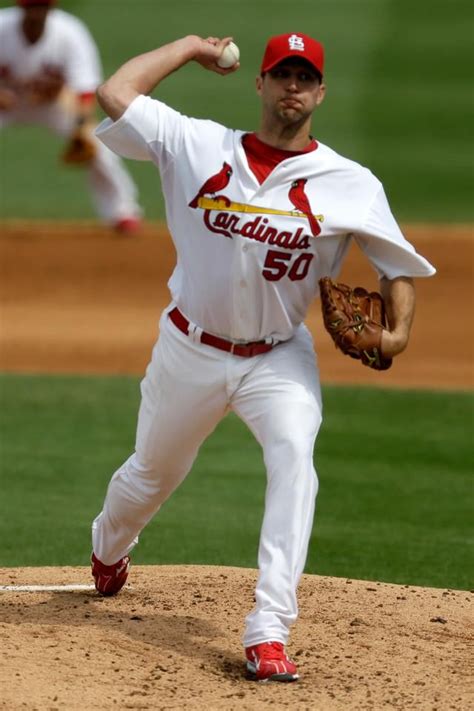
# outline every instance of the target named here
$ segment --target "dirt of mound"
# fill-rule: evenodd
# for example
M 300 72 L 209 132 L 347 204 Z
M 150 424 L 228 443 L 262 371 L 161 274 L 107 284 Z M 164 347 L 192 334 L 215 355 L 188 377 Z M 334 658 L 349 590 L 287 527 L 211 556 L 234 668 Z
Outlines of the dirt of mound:
M 300 587 L 300 617 L 292 632 L 289 651 L 297 663 L 301 677 L 295 684 L 259 684 L 246 677 L 240 640 L 244 617 L 252 606 L 256 572 L 248 569 L 201 566 L 133 567 L 129 585 L 115 598 L 101 598 L 92 590 L 72 592 L 0 592 L 2 651 L 0 708 L 10 711 L 40 709 L 78 711 L 97 709 L 255 710 L 344 711 L 395 709 L 401 711 L 465 711 L 472 707 L 469 647 L 473 640 L 472 593 L 304 575 Z M 89 572 L 86 568 L 0 569 L 2 585 L 90 583 Z
M 1 319 L 0 370 L 27 372 L 143 373 L 156 336 L 159 312 L 170 301 L 166 284 L 175 262 L 174 248 L 164 226 L 148 224 L 138 236 L 121 239 L 105 229 L 92 224 L 58 224 L 9 222 L 0 225 L 0 315 Z M 383 373 L 373 372 L 337 352 L 322 326 L 318 301 L 312 306 L 307 321 L 316 341 L 322 380 L 327 383 L 364 383 L 373 385 L 462 389 L 473 388 L 473 339 L 466 337 L 466 312 L 473 308 L 473 258 L 474 234 L 471 226 L 406 226 L 405 233 L 421 253 L 439 269 L 435 278 L 417 280 L 418 303 L 412 338 L 408 350 L 397 358 L 391 370 Z M 340 279 L 374 288 L 378 285 L 375 274 L 358 250 L 352 249 Z

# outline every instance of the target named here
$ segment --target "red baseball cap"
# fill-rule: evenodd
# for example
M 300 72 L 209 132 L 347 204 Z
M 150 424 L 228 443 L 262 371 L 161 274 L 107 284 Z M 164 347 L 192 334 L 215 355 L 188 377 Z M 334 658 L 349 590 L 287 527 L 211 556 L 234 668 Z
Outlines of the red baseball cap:
M 307 35 L 300 33 L 290 33 L 271 37 L 267 44 L 263 58 L 261 68 L 261 73 L 267 72 L 283 60 L 290 57 L 299 57 L 309 62 L 319 73 L 322 77 L 324 66 L 324 48 L 319 42 Z
M 49 6 L 55 4 L 56 0 L 16 0 L 16 4 L 22 7 L 38 6 L 40 5 Z

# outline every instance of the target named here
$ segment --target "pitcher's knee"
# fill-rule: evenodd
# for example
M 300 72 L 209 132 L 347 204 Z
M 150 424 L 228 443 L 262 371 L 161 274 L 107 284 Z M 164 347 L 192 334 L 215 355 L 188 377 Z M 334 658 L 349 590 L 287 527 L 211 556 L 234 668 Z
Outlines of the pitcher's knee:
M 316 437 L 314 430 L 309 428 L 304 427 L 299 429 L 278 433 L 265 445 L 265 459 L 272 459 L 280 458 L 291 461 L 307 459 L 312 460 L 314 445 Z
M 277 438 L 265 451 L 265 460 L 266 466 L 269 471 L 278 470 L 289 473 L 298 473 L 300 477 L 310 477 L 315 476 L 313 461 L 313 457 L 314 439 L 312 438 L 295 435 L 285 435 Z
M 112 493 L 126 497 L 129 501 L 137 504 L 152 500 L 159 499 L 163 491 L 163 484 L 162 479 L 158 471 L 153 467 L 144 466 L 139 463 L 135 455 L 132 455 L 116 473 L 113 478 L 109 488 Z
M 144 497 L 147 501 L 152 500 L 160 504 L 166 500 L 182 481 L 186 475 L 188 469 L 184 467 L 173 467 L 161 461 L 142 462 L 135 453 L 127 462 L 125 466 L 127 479 L 132 485 L 136 493 L 136 497 Z

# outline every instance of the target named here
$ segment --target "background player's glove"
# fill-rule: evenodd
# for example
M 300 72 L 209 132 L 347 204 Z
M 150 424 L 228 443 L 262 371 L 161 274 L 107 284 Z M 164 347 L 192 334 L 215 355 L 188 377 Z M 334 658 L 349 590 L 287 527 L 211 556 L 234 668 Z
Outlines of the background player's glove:
M 68 165 L 84 165 L 90 163 L 96 155 L 97 149 L 92 134 L 92 127 L 84 122 L 78 122 L 77 126 L 70 137 L 62 154 L 61 158 L 62 162 Z
M 384 358 L 381 353 L 382 332 L 386 324 L 385 308 L 382 296 L 377 292 L 369 292 L 361 287 L 352 288 L 345 284 L 333 282 L 328 276 L 319 280 L 322 310 L 324 324 L 336 345 L 343 353 L 360 360 L 366 366 L 379 370 L 386 370 L 392 365 L 392 358 Z

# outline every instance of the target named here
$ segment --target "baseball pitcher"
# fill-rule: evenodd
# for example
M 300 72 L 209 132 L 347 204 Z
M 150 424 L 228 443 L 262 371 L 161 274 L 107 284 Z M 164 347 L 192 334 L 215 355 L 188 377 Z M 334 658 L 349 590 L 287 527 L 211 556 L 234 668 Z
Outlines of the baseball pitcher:
M 351 240 L 355 240 L 379 274 L 388 320 L 378 331 L 380 363 L 393 358 L 407 346 L 415 301 L 412 278 L 434 275 L 435 270 L 405 239 L 391 213 L 380 181 L 367 169 L 337 154 L 311 136 L 311 117 L 325 97 L 323 46 L 306 34 L 294 33 L 269 38 L 255 86 L 261 105 L 261 124 L 256 132 L 232 130 L 213 121 L 193 119 L 148 95 L 158 84 L 189 61 L 223 76 L 239 69 L 239 62 L 225 69 L 217 63 L 232 38 L 187 36 L 129 61 L 98 89 L 99 102 L 109 117 L 98 127 L 97 136 L 120 156 L 153 162 L 161 176 L 169 228 L 177 251 L 177 265 L 170 280 L 171 303 L 161 316 L 160 333 L 142 384 L 135 451 L 111 478 L 101 514 L 93 522 L 92 570 L 98 591 L 106 596 L 118 592 L 127 578 L 131 552 L 142 530 L 189 472 L 202 443 L 228 411 L 234 411 L 248 426 L 263 449 L 268 484 L 258 554 L 259 573 L 255 607 L 247 617 L 243 641 L 248 669 L 258 680 L 292 681 L 298 678 L 297 668 L 285 653 L 290 627 L 297 617 L 297 585 L 304 568 L 313 520 L 318 483 L 312 455 L 323 414 L 317 362 L 310 335 L 303 322 L 310 303 L 319 294 L 320 280 L 336 278 Z M 359 333 L 369 321 L 354 317 L 347 327 Z

